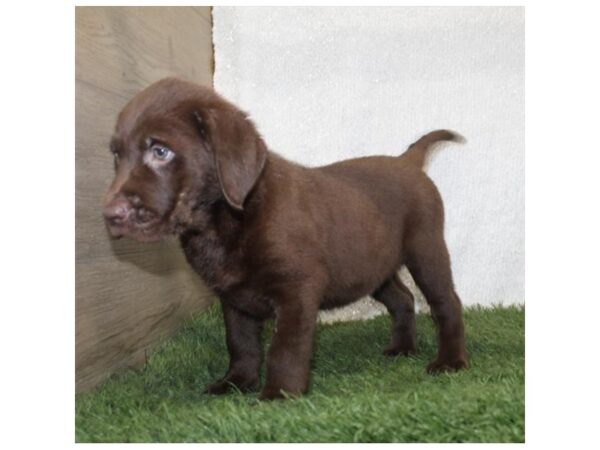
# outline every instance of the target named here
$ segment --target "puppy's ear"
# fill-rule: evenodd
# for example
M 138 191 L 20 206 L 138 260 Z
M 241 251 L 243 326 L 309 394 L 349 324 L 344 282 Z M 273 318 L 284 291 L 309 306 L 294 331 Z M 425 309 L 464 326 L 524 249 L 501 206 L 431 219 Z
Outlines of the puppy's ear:
M 256 183 L 264 167 L 267 155 L 267 148 L 252 123 L 243 112 L 232 108 L 222 108 L 218 107 L 194 112 L 201 133 L 213 152 L 218 178 L 222 192 L 227 202 L 235 209 L 243 210 L 245 199 Z

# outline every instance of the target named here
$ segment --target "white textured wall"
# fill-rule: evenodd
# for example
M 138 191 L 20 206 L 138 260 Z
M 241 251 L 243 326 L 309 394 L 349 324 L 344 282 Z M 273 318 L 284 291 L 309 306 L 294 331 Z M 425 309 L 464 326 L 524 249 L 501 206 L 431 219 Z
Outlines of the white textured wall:
M 455 282 L 464 304 L 524 303 L 524 9 L 519 7 L 237 8 L 215 7 L 213 12 L 216 71 L 213 83 L 220 93 L 250 113 L 271 149 L 292 160 L 314 166 L 352 157 L 375 154 L 397 155 L 424 133 L 440 128 L 454 129 L 467 137 L 467 145 L 448 144 L 433 154 L 427 171 L 442 192 L 446 208 L 446 234 L 453 265 Z

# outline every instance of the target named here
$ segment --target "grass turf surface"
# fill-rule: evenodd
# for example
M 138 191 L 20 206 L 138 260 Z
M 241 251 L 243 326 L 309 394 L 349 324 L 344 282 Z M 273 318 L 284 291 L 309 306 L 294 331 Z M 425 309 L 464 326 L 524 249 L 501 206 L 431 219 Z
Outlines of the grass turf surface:
M 524 307 L 515 307 L 487 309 L 465 308 L 467 347 L 472 369 L 460 373 L 432 376 L 425 373 L 426 364 L 436 355 L 435 331 L 429 315 L 417 315 L 418 356 L 389 358 L 381 354 L 390 336 L 390 318 L 384 315 L 368 321 L 319 325 L 317 333 L 310 394 L 298 399 L 259 403 L 256 394 L 233 393 L 221 397 L 201 394 L 204 387 L 224 374 L 228 363 L 221 312 L 217 306 L 207 312 L 198 315 L 175 337 L 164 342 L 153 352 L 144 368 L 115 376 L 93 392 L 76 396 L 76 442 L 524 442 Z M 271 330 L 267 329 L 265 342 L 269 341 Z

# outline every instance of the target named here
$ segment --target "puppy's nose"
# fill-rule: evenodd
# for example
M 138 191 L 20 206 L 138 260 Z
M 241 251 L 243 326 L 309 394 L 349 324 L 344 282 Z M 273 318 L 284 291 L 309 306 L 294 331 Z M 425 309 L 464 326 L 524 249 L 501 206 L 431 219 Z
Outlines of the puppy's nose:
M 111 225 L 122 225 L 126 220 L 131 210 L 131 206 L 127 199 L 121 196 L 118 196 L 105 206 L 103 213 L 105 220 Z

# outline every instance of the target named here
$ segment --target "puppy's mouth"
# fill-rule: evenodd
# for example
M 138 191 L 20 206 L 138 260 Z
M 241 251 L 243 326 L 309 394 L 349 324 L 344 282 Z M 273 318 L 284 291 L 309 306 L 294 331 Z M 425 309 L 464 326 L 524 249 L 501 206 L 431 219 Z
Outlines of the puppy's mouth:
M 129 210 L 124 214 L 116 218 L 105 217 L 105 221 L 108 232 L 113 239 L 118 239 L 125 237 L 141 242 L 153 242 L 161 240 L 166 233 L 162 218 L 158 213 L 143 207 L 136 207 Z

